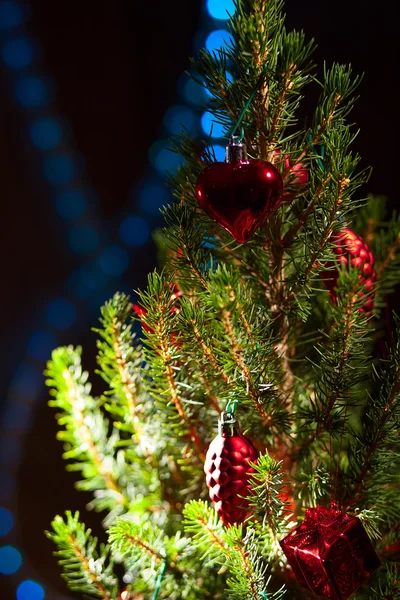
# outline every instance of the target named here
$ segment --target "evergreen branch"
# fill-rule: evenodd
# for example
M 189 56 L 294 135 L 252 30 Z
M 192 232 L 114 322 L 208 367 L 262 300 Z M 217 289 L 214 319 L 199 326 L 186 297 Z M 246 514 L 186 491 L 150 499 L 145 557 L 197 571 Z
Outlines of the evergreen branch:
M 400 247 L 400 232 L 398 232 L 394 241 L 387 249 L 386 256 L 384 260 L 380 264 L 377 270 L 377 279 L 378 281 L 382 279 L 385 271 L 386 271 L 389 265 L 395 261 L 398 251 Z
M 144 566 L 149 557 L 151 561 L 161 564 L 166 560 L 168 569 L 176 575 L 181 576 L 184 572 L 176 563 L 179 558 L 173 546 L 173 540 L 171 540 L 157 527 L 147 522 L 140 524 L 135 523 L 127 518 L 120 518 L 109 528 L 109 541 L 114 551 L 118 552 L 125 560 L 133 558 L 139 559 Z M 146 557 L 143 563 L 142 556 Z
M 270 427 L 272 423 L 272 419 L 270 415 L 267 414 L 260 400 L 260 396 L 255 387 L 248 367 L 244 362 L 241 348 L 236 338 L 231 321 L 231 312 L 225 308 L 222 312 L 223 321 L 225 329 L 236 364 L 243 375 L 250 396 L 253 402 L 253 405 L 256 411 L 263 420 L 266 425 Z
M 254 508 L 256 516 L 262 519 L 262 526 L 267 527 L 275 534 L 280 533 L 282 526 L 285 522 L 284 518 L 287 504 L 283 499 L 285 491 L 285 485 L 283 482 L 281 470 L 282 466 L 282 461 L 276 461 L 267 453 L 259 456 L 256 463 L 251 465 L 254 470 L 249 479 L 250 487 L 249 505 Z
M 354 440 L 350 446 L 350 463 L 352 470 L 352 475 L 355 485 L 349 504 L 356 505 L 369 497 L 373 501 L 377 500 L 374 496 L 375 485 L 381 488 L 381 476 L 386 482 L 389 492 L 399 486 L 395 465 L 398 464 L 399 456 L 395 454 L 395 448 L 398 444 L 398 420 L 400 416 L 400 345 L 399 338 L 387 361 L 381 361 L 380 369 L 375 371 L 375 378 L 378 385 L 378 395 L 369 399 L 362 422 L 362 429 L 360 433 L 353 432 Z M 397 318 L 397 327 L 399 333 L 399 322 Z M 387 510 L 384 516 L 388 517 Z
M 90 396 L 90 385 L 87 380 L 89 375 L 81 369 L 81 348 L 60 347 L 52 352 L 52 360 L 48 362 L 46 374 L 48 378 L 46 382 L 55 398 L 48 405 L 59 408 L 63 411 L 58 417 L 59 424 L 66 428 L 58 433 L 58 438 L 65 442 L 67 450 L 64 455 L 66 459 L 71 458 L 77 461 L 72 468 L 81 470 L 87 481 L 79 484 L 82 489 L 92 490 L 105 489 L 109 492 L 108 496 L 95 502 L 100 508 L 114 508 L 117 504 L 122 508 L 128 504 L 128 499 L 115 474 L 122 468 L 122 463 L 118 466 L 113 457 L 115 437 L 108 438 L 108 424 L 105 420 L 100 410 L 98 401 Z
M 132 315 L 132 308 L 129 297 L 124 294 L 116 293 L 113 298 L 102 307 L 101 312 L 102 317 L 100 321 L 103 329 L 94 329 L 101 337 L 97 344 L 99 350 L 98 359 L 100 369 L 99 373 L 108 384 L 118 399 L 118 409 L 111 407 L 117 415 L 123 417 L 138 442 L 140 442 L 142 432 L 140 421 L 143 411 L 143 406 L 140 396 L 139 387 L 140 383 L 139 372 L 143 359 L 141 350 L 134 346 L 133 339 L 132 327 L 129 321 Z M 122 406 L 126 407 L 126 411 L 121 410 Z
M 141 292 L 141 301 L 146 313 L 143 319 L 147 326 L 145 333 L 145 356 L 149 363 L 149 373 L 152 378 L 149 388 L 149 392 L 156 400 L 159 406 L 168 416 L 171 427 L 176 430 L 179 425 L 183 425 L 184 433 L 180 432 L 180 435 L 185 435 L 192 443 L 199 460 L 203 461 L 205 457 L 204 450 L 204 444 L 197 431 L 197 424 L 191 417 L 188 410 L 189 403 L 182 398 L 180 389 L 186 389 L 178 379 L 180 369 L 178 365 L 179 359 L 179 345 L 176 330 L 177 317 L 179 312 L 175 306 L 177 299 L 171 292 L 171 284 L 155 272 L 149 276 L 149 283 L 147 292 Z M 172 413 L 170 409 L 171 403 L 175 410 Z
M 97 538 L 92 537 L 90 529 L 86 529 L 84 525 L 79 520 L 79 512 L 73 514 L 67 510 L 65 520 L 59 516 L 55 517 L 52 523 L 53 532 L 46 532 L 47 537 L 59 548 L 54 554 L 58 557 L 58 561 L 64 572 L 62 575 L 71 591 L 75 591 L 106 600 L 114 600 L 118 594 L 118 581 L 113 572 L 113 562 L 110 556 L 110 547 L 102 545 L 97 549 Z

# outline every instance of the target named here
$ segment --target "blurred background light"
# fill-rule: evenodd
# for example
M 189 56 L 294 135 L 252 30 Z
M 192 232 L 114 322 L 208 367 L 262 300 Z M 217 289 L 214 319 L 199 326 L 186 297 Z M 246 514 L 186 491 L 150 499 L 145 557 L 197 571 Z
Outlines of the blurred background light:
M 185 127 L 190 133 L 194 131 L 197 119 L 193 110 L 183 105 L 173 105 L 165 113 L 163 121 L 166 128 L 170 134 L 179 134 Z
M 56 209 L 59 215 L 67 219 L 75 219 L 81 217 L 84 213 L 86 209 L 86 198 L 84 193 L 82 190 L 75 188 L 64 190 L 56 196 Z
M 1 53 L 4 62 L 9 68 L 17 70 L 26 68 L 32 63 L 34 54 L 33 47 L 30 41 L 24 38 L 19 38 L 17 39 L 9 39 L 4 45 Z
M 211 52 L 214 51 L 219 50 L 228 44 L 230 44 L 234 41 L 229 31 L 222 29 L 218 29 L 220 30 L 215 30 L 210 33 L 207 37 L 205 43 L 206 49 Z
M 3 412 L 2 421 L 4 428 L 15 433 L 22 433 L 26 430 L 28 430 L 31 418 L 31 410 L 30 405 L 18 403 L 10 403 Z M 4 450 L 5 454 L 11 452 L 7 446 Z M 20 447 L 18 443 L 18 448 Z
M 182 164 L 183 160 L 181 156 L 169 149 L 170 144 L 170 140 L 160 140 L 152 145 L 149 150 L 149 159 L 151 164 L 160 174 L 164 174 L 167 172 L 173 172 Z
M 25 108 L 38 108 L 50 101 L 50 88 L 48 83 L 38 76 L 26 76 L 17 81 L 15 88 L 15 96 L 18 103 Z
M 59 145 L 62 139 L 62 133 L 61 126 L 55 118 L 43 118 L 35 121 L 30 128 L 30 133 L 33 144 L 41 150 L 48 150 L 53 149 Z
M 11 575 L 17 572 L 20 567 L 22 563 L 22 558 L 21 554 L 15 547 L 10 545 L 0 547 L 0 574 L 7 575 Z
M 32 580 L 25 580 L 19 584 L 16 592 L 16 596 L 17 600 L 43 600 L 45 596 L 45 592 L 42 586 L 36 582 Z
M 5 0 L 0 2 L 0 30 L 8 30 L 16 27 L 21 24 L 23 16 L 22 11 L 22 7 L 16 2 L 12 0 Z
M 39 361 L 43 361 L 47 360 L 50 356 L 51 351 L 57 344 L 57 339 L 51 332 L 45 331 L 40 330 L 33 333 L 30 337 L 28 341 L 27 350 L 28 354 L 33 358 Z
M 73 303 L 67 299 L 61 298 L 49 303 L 46 310 L 46 317 L 47 321 L 51 327 L 57 330 L 65 330 L 70 328 L 75 323 L 77 316 L 77 310 Z
M 224 162 L 225 160 L 225 147 L 221 145 L 214 145 L 211 147 L 214 152 L 216 160 L 220 162 Z
M 68 235 L 69 244 L 72 250 L 78 254 L 82 255 L 94 252 L 99 247 L 99 234 L 93 226 L 86 224 L 79 224 L 72 227 Z
M 7 471 L 2 469 L 0 473 L 0 483 L 1 481 L 0 490 L 0 501 L 5 503 L 9 501 L 13 496 L 15 494 L 16 484 L 17 483 L 16 479 L 12 474 Z
M 111 246 L 104 249 L 98 259 L 99 264 L 104 273 L 111 276 L 118 276 L 125 272 L 129 265 L 129 256 L 127 252 L 123 249 L 117 246 Z
M 233 15 L 235 11 L 235 6 L 233 0 L 207 0 L 206 6 L 210 16 L 216 19 L 225 20 L 229 19 L 229 15 Z
M 158 215 L 161 207 L 169 203 L 171 199 L 171 194 L 164 183 L 158 183 L 156 179 L 147 182 L 142 185 L 139 194 L 139 198 L 138 198 L 140 210 L 149 215 Z
M 222 124 L 215 121 L 215 116 L 209 112 L 204 112 L 201 118 L 201 125 L 203 130 L 206 135 L 215 138 L 224 137 L 225 128 Z
M 1 536 L 5 536 L 12 530 L 14 522 L 13 516 L 11 512 L 11 511 L 4 507 L 0 507 L 0 534 Z
M 33 366 L 27 363 L 22 363 L 16 370 L 10 384 L 10 390 L 11 394 L 17 394 L 23 396 L 25 401 L 29 401 L 35 397 L 43 383 L 43 376 L 39 369 L 34 368 Z
M 45 177 L 49 183 L 56 185 L 64 185 L 71 182 L 71 181 L 75 176 L 75 169 L 71 157 L 66 154 L 56 154 L 45 159 L 44 164 L 44 171 Z
M 203 104 L 206 100 L 206 89 L 201 85 L 197 82 L 185 75 L 185 77 L 182 81 L 181 86 L 181 92 L 185 100 L 190 103 L 194 105 L 199 105 Z
M 129 246 L 135 247 L 139 247 L 143 245 L 148 241 L 150 234 L 150 229 L 146 220 L 139 216 L 130 215 L 123 220 L 120 227 L 120 232 L 122 240 Z

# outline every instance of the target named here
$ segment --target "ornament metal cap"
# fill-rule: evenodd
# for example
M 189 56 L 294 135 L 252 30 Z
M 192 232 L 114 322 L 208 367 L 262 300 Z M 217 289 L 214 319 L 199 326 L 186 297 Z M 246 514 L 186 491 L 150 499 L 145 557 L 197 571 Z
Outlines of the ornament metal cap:
M 231 437 L 237 434 L 236 421 L 235 417 L 234 417 L 233 413 L 229 412 L 222 412 L 219 420 L 218 421 L 218 431 L 219 435 L 226 437 Z
M 230 163 L 243 162 L 247 160 L 246 150 L 246 146 L 241 140 L 238 136 L 233 136 L 226 147 L 225 156 L 225 162 Z

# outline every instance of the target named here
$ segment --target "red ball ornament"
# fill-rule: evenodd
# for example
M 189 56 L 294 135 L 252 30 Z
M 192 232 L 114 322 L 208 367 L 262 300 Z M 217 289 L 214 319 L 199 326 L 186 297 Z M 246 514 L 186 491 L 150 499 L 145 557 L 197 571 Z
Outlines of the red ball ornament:
M 360 235 L 348 228 L 344 228 L 341 232 L 333 234 L 332 239 L 336 244 L 333 250 L 338 262 L 342 263 L 343 265 L 355 267 L 360 271 L 359 279 L 366 292 L 369 293 L 360 312 L 370 313 L 373 309 L 376 274 L 374 267 L 374 257 L 369 247 Z M 339 273 L 336 269 L 321 273 L 324 285 L 329 289 L 332 300 L 336 302 L 336 293 L 335 289 Z M 365 292 L 361 291 L 358 293 L 361 298 L 365 296 Z
M 360 520 L 339 510 L 318 507 L 307 509 L 304 522 L 279 543 L 301 586 L 327 598 L 335 600 L 345 600 L 379 567 L 380 563 L 370 540 Z
M 207 452 L 204 468 L 208 489 L 215 509 L 225 525 L 240 524 L 248 514 L 248 502 L 245 498 L 249 491 L 248 475 L 255 470 L 249 466 L 249 462 L 255 462 L 259 454 L 249 439 L 237 432 L 233 418 L 229 413 L 222 413 L 219 423 L 219 433 L 211 443 Z
M 281 199 L 283 188 L 282 178 L 278 170 L 269 162 L 259 159 L 246 159 L 245 145 L 233 139 L 226 149 L 226 162 L 215 162 L 204 169 L 197 180 L 196 187 L 196 196 L 200 206 L 214 221 L 222 227 L 241 244 L 248 242 L 254 233 L 279 205 Z

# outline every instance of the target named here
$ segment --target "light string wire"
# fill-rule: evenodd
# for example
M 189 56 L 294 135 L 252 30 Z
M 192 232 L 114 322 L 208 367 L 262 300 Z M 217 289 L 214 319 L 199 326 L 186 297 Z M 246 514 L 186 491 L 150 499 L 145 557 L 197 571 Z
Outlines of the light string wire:
M 241 124 L 243 119 L 255 96 L 258 90 L 264 79 L 268 66 L 265 62 L 261 73 L 254 88 L 242 110 L 229 136 L 230 138 L 234 137 L 235 133 Z M 244 137 L 244 129 L 242 126 L 240 135 L 237 139 L 238 143 L 242 141 Z

